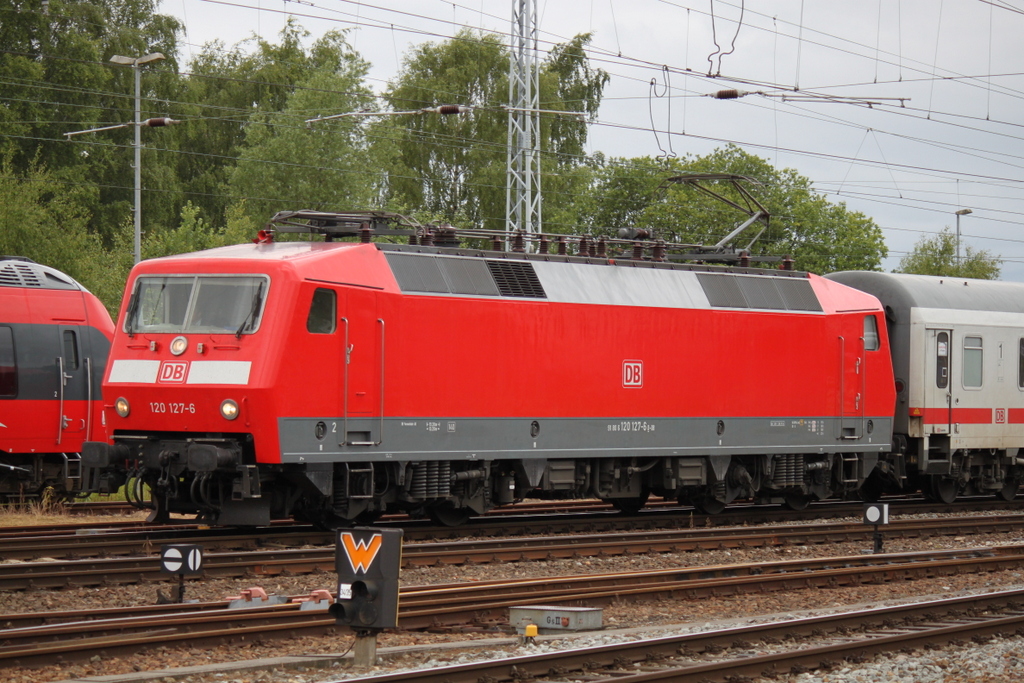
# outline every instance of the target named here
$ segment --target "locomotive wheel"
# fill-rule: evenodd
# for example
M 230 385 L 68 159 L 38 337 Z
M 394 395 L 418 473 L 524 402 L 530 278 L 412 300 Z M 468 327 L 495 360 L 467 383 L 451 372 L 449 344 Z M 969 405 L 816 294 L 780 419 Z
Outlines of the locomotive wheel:
M 436 525 L 455 527 L 466 523 L 472 515 L 471 511 L 465 508 L 456 508 L 448 505 L 444 506 L 432 507 L 428 509 L 428 515 Z
M 709 495 L 703 498 L 691 501 L 691 504 L 700 512 L 704 514 L 711 515 L 721 514 L 726 507 L 726 503 L 717 499 Z
M 996 492 L 996 498 L 1008 502 L 1013 501 L 1017 494 L 1020 483 L 1014 480 L 1006 481 L 1003 488 Z
M 806 509 L 811 501 L 811 497 L 802 493 L 791 493 L 783 495 L 783 506 L 794 511 L 801 511 Z
M 947 477 L 933 476 L 929 484 L 928 498 L 936 502 L 947 504 L 952 504 L 956 499 L 958 492 L 958 485 L 956 480 Z
M 646 492 L 636 498 L 623 498 L 609 499 L 606 501 L 622 513 L 631 515 L 639 512 L 645 505 L 649 497 L 649 492 Z

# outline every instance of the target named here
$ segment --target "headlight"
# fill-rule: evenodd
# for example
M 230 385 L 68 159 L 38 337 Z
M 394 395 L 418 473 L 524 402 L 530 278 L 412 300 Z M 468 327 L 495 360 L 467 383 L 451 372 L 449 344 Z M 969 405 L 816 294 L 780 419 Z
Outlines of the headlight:
M 125 418 L 129 415 L 130 411 L 130 406 L 128 400 L 120 396 L 115 402 L 115 409 L 117 413 L 120 417 Z
M 220 404 L 220 412 L 223 417 L 228 420 L 234 420 L 239 415 L 239 409 L 238 405 L 234 400 L 226 399 Z
M 182 355 L 188 349 L 188 340 L 183 336 L 178 336 L 172 340 L 169 348 L 172 354 L 176 356 Z

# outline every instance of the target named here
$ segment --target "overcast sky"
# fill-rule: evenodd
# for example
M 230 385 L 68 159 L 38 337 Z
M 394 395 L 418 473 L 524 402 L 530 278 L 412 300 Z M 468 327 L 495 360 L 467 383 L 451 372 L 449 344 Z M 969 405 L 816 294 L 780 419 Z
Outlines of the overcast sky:
M 956 226 L 956 210 L 972 210 L 961 218 L 962 248 L 984 249 L 1003 258 L 1003 279 L 1024 281 L 1024 54 L 1024 0 L 763 0 L 744 4 L 738 0 L 540 0 L 537 11 L 541 50 L 585 31 L 593 34 L 591 62 L 611 75 L 597 123 L 591 128 L 590 151 L 625 157 L 704 154 L 730 141 L 782 168 L 792 168 L 811 179 L 818 191 L 870 216 L 882 227 L 890 255 L 882 267 L 891 271 L 921 236 Z M 289 14 L 316 37 L 329 29 L 350 29 L 349 41 L 371 64 L 372 86 L 379 90 L 397 74 L 403 57 L 417 43 L 443 40 L 465 26 L 508 35 L 515 0 L 380 0 L 371 3 L 340 0 L 163 0 L 158 11 L 181 18 L 188 32 L 181 47 L 182 67 L 208 41 L 219 40 L 229 47 L 256 34 L 274 43 Z M 705 95 L 727 87 L 759 93 L 730 101 Z

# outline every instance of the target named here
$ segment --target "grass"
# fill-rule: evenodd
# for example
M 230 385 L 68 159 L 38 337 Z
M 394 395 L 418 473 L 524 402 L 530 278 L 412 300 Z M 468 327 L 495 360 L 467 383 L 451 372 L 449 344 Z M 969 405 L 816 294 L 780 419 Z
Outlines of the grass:
M 71 522 L 87 523 L 112 520 L 111 515 L 86 515 L 71 513 L 70 504 L 54 495 L 52 489 L 47 489 L 41 498 L 0 505 L 0 527 L 37 526 L 64 524 Z M 116 502 L 125 500 L 122 490 L 108 496 L 93 495 L 84 500 L 110 501 Z M 140 510 L 117 517 L 121 519 L 145 519 L 148 513 Z

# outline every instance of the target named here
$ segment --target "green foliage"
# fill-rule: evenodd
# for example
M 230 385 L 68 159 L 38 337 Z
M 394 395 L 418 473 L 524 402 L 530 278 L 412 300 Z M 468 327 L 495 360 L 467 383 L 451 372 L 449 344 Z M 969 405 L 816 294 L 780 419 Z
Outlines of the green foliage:
M 799 269 L 822 273 L 853 269 L 877 270 L 887 252 L 880 228 L 868 216 L 847 209 L 844 204 L 833 204 L 813 190 L 810 180 L 791 169 L 776 169 L 764 160 L 731 145 L 703 157 L 689 156 L 683 159 L 612 159 L 595 167 L 591 200 L 581 207 L 582 223 L 596 233 L 612 234 L 621 227 L 649 229 L 666 241 L 684 244 L 708 245 L 717 243 L 749 216 L 687 184 L 665 183 L 665 179 L 685 173 L 725 173 L 745 176 L 755 181 L 744 186 L 770 213 L 769 225 L 750 249 L 754 255 L 793 256 Z M 758 209 L 726 182 L 702 180 L 702 184 L 735 203 L 753 210 Z M 733 246 L 746 248 L 761 227 L 757 222 L 733 240 Z
M 956 256 L 956 238 L 951 229 L 947 227 L 933 237 L 924 236 L 917 242 L 912 252 L 901 259 L 899 267 L 893 272 L 994 280 L 999 278 L 1002 261 L 985 250 L 975 250 L 969 246 L 962 245 L 962 254 L 958 263 Z
M 142 117 L 173 116 L 181 126 L 141 129 L 143 257 L 149 258 L 248 241 L 276 210 L 385 208 L 429 221 L 498 229 L 505 227 L 509 51 L 501 37 L 464 30 L 448 41 L 422 44 L 411 51 L 384 96 L 392 111 L 406 111 L 454 103 L 474 106 L 471 114 L 339 118 L 306 125 L 307 118 L 380 108 L 365 81 L 368 65 L 338 31 L 305 45 L 308 33 L 291 19 L 275 42 L 254 38 L 226 50 L 219 42 L 206 46 L 179 76 L 177 41 L 181 27 L 173 17 L 157 14 L 158 0 L 51 0 L 45 12 L 41 0 L 0 0 L 0 82 L 4 85 L 0 119 L 0 252 L 24 255 L 70 273 L 114 310 L 133 263 L 133 126 L 64 138 L 65 133 L 128 123 L 134 119 L 134 69 L 110 64 L 111 55 L 137 56 L 159 51 L 168 58 L 141 68 Z M 733 147 L 680 160 L 586 158 L 587 120 L 595 119 L 609 75 L 591 66 L 585 52 L 591 36 L 583 34 L 553 48 L 540 68 L 540 108 L 580 113 L 583 117 L 541 116 L 544 231 L 610 233 L 621 227 L 645 227 L 674 242 L 714 243 L 746 217 L 684 185 L 660 188 L 666 177 L 693 170 L 744 174 L 761 183 L 751 189 L 772 214 L 770 227 L 755 245 L 755 253 L 795 256 L 798 267 L 819 272 L 878 267 L 886 249 L 872 220 L 816 193 L 807 179 Z
M 256 220 L 266 220 L 276 211 L 292 209 L 342 210 L 370 206 L 375 177 L 369 159 L 368 147 L 359 117 L 348 117 L 304 125 L 305 121 L 317 115 L 330 115 L 363 109 L 371 103 L 372 95 L 363 82 L 369 66 L 351 50 L 341 33 L 331 32 L 313 45 L 311 62 L 317 66 L 283 102 L 280 113 L 254 114 L 246 127 L 244 144 L 228 183 L 230 194 L 246 198 L 246 212 Z
M 447 221 L 501 230 L 505 219 L 508 115 L 501 107 L 508 103 L 509 52 L 500 36 L 464 30 L 448 41 L 419 45 L 405 60 L 401 71 L 385 95 L 393 111 L 414 111 L 443 104 L 464 104 L 475 108 L 471 114 L 447 116 L 396 116 L 378 125 L 375 134 L 393 146 L 382 195 L 388 206 L 411 205 L 444 217 Z M 554 48 L 538 74 L 541 108 L 577 112 L 594 118 L 608 74 L 590 67 L 582 50 L 590 40 L 587 34 Z M 571 171 L 580 164 L 587 135 L 587 124 L 574 118 L 545 115 L 541 122 L 542 191 L 556 198 L 582 190 L 579 176 Z M 568 221 L 564 214 L 555 221 Z

